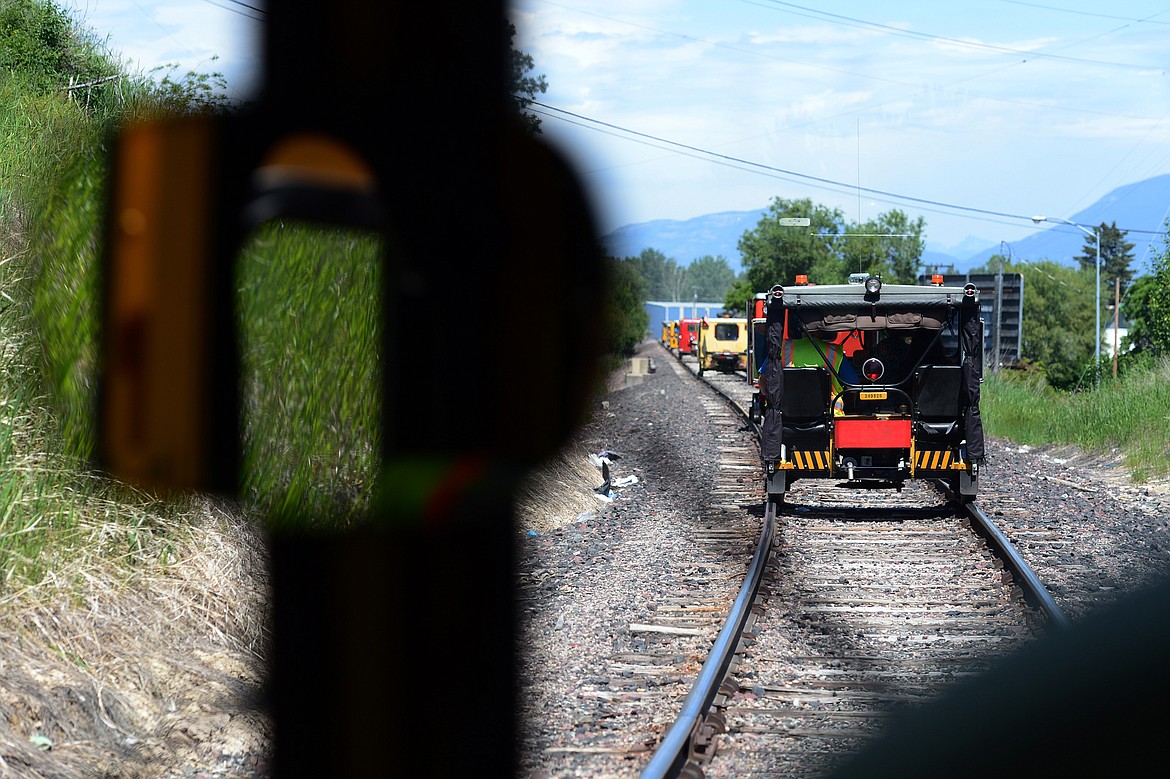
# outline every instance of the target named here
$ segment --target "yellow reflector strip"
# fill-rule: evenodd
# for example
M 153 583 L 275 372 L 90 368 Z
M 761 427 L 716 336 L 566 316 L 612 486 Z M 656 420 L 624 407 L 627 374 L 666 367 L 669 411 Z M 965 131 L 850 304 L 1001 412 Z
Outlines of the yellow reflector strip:
M 915 453 L 915 467 L 919 469 L 932 470 L 937 470 L 952 468 L 953 451 L 948 450 L 920 450 Z
M 829 453 L 826 451 L 794 451 L 793 458 L 796 469 L 805 470 L 827 470 L 829 462 Z

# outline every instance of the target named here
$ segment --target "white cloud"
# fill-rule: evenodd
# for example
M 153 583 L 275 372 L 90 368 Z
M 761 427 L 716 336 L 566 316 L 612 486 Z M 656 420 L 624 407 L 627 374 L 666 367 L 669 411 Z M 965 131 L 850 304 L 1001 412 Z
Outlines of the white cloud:
M 131 0 L 69 0 L 63 4 L 86 27 L 132 70 L 148 72 L 157 66 L 176 63 L 180 74 L 191 70 L 204 73 L 215 71 L 224 73 L 234 93 L 247 92 L 254 88 L 258 70 L 260 24 L 226 2 L 222 6 L 196 0 L 176 0 L 155 4 Z M 248 3 L 262 8 L 262 1 Z

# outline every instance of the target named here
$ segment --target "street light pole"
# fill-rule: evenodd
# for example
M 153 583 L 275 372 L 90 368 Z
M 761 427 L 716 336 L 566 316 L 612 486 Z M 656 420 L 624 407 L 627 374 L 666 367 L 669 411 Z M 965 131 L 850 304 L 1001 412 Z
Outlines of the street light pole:
M 1095 382 L 1099 385 L 1100 371 L 1100 355 L 1101 333 L 1100 306 L 1100 271 L 1101 267 L 1100 248 L 1100 234 L 1096 228 L 1091 230 L 1075 222 L 1060 217 L 1032 216 L 1032 222 L 1039 223 L 1046 221 L 1063 223 L 1072 226 L 1094 238 L 1096 246 L 1095 276 L 1096 280 L 1095 311 L 1096 320 L 1095 331 Z

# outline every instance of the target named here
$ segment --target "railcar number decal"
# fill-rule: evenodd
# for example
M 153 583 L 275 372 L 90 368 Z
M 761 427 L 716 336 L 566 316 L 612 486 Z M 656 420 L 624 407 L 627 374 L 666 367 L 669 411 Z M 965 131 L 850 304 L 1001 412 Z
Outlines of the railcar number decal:
M 880 392 L 860 392 L 860 400 L 887 400 L 887 392 L 882 391 Z

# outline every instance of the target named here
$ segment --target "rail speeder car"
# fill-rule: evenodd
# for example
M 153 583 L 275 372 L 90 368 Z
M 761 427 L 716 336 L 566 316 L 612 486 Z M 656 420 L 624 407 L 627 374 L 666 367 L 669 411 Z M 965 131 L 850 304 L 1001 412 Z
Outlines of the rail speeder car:
M 910 478 L 944 479 L 959 502 L 971 501 L 977 493 L 978 469 L 984 457 L 984 437 L 979 409 L 983 330 L 975 287 L 945 287 L 937 275 L 930 286 L 883 284 L 879 277 L 856 274 L 847 285 L 774 287 L 769 294 L 766 325 L 767 355 L 761 382 L 764 410 L 761 447 L 770 499 L 779 501 L 798 478 L 843 479 L 863 487 L 900 486 Z
M 698 373 L 701 377 L 706 370 L 715 370 L 723 372 L 746 371 L 748 324 L 746 319 L 723 316 L 710 318 L 705 317 L 701 320 L 697 345 Z
M 673 320 L 665 320 L 662 324 L 661 343 L 663 347 L 669 350 L 677 347 L 677 321 Z
M 696 353 L 699 329 L 701 320 L 698 318 L 681 318 L 678 324 L 678 341 L 676 346 L 677 352 L 677 356 L 681 359 L 683 355 L 692 354 Z

